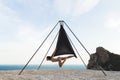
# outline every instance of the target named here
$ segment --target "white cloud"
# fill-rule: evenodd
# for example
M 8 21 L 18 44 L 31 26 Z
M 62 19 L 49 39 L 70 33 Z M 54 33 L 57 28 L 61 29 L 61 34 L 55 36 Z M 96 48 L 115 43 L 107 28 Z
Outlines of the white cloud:
M 22 38 L 26 39 L 24 38 L 31 40 L 29 39 L 34 39 L 35 41 L 35 34 L 37 36 L 41 34 L 39 33 L 43 33 L 39 31 L 35 28 L 39 26 L 34 25 L 34 24 L 24 20 L 20 18 L 19 14 L 16 14 L 18 13 L 14 10 L 5 5 L 3 5 L 5 4 L 1 2 L 0 5 L 0 32 L 2 33 L 6 33 L 8 35 L 5 35 L 3 34 L 4 38 L 6 36 L 10 36 L 14 35 L 14 39 L 15 38 L 21 37 L 19 39 L 23 40 L 22 39 Z M 31 35 L 33 38 L 30 38 Z M 10 34 L 13 33 L 15 34 Z
M 2 18 L 0 18 L 1 22 L 2 20 L 7 20 L 7 21 L 9 20 L 9 21 L 16 21 L 16 22 L 19 21 L 19 18 L 15 10 L 15 11 L 10 8 L 8 6 L 4 5 L 2 2 L 0 2 L 0 15 Z M 3 18 L 3 17 L 5 17 Z M 3 17 L 2 16 L 3 16 Z M 8 20 L 7 19 L 8 19 Z
M 97 6 L 97 4 L 101 1 L 99 0 L 73 0 L 75 1 L 71 0 L 54 0 L 54 6 L 56 10 L 60 15 L 67 16 L 79 16 L 90 11 Z
M 44 26 L 46 27 L 47 26 L 46 30 L 42 31 L 43 30 L 38 30 L 35 28 L 39 26 L 37 26 L 32 23 L 31 23 L 28 21 L 21 19 L 19 12 L 18 10 L 18 12 L 10 7 L 1 3 L 0 4 L 0 32 L 3 32 L 8 34 L 6 35 L 2 34 L 3 37 L 9 37 L 7 36 L 11 37 L 7 39 L 3 43 L 1 40 L 0 50 L 0 57 L 1 61 L 0 63 L 5 63 L 3 64 L 10 63 L 23 63 L 27 60 L 24 59 L 28 59 L 32 55 L 35 50 L 39 45 L 41 41 L 38 40 L 41 40 L 41 35 L 45 35 L 46 38 L 46 32 L 47 34 L 49 30 L 50 31 L 51 28 L 48 27 L 54 27 L 49 25 Z M 39 19 L 39 20 L 43 20 L 44 13 L 45 14 L 47 15 L 44 17 L 51 17 L 49 14 L 50 11 L 53 11 L 53 14 L 56 10 L 58 14 L 64 16 L 79 16 L 91 10 L 98 4 L 100 0 L 75 0 L 77 1 L 69 0 L 54 0 L 54 7 L 52 10 L 52 4 L 46 2 L 48 1 L 49 0 L 42 1 L 44 0 L 38 0 L 38 4 L 34 3 L 31 3 L 35 1 L 30 0 L 29 2 L 28 2 L 24 0 L 19 0 L 21 4 L 23 4 L 24 5 L 26 9 L 25 10 L 29 9 L 28 12 L 28 13 L 24 13 L 24 10 L 23 13 L 24 16 L 21 17 L 25 17 L 28 14 L 28 18 L 31 17 L 32 17 L 31 19 L 35 18 L 33 17 L 37 17 L 37 22 L 38 20 L 38 16 L 43 18 Z M 43 47 L 44 49 L 50 45 L 48 44 L 44 47 Z M 9 59 L 9 63 L 7 59 L 4 58 L 8 58 Z M 40 1 L 42 5 L 39 4 Z M 29 12 L 32 12 L 32 14 L 30 13 Z M 45 5 L 44 5 L 45 3 L 47 4 Z M 58 17 L 57 13 L 55 16 L 57 15 Z M 42 16 L 39 15 L 41 14 Z M 39 55 L 38 58 L 39 60 Z M 44 4 L 42 4 L 43 2 Z M 42 49 L 41 51 L 43 51 Z M 24 54 L 24 58 L 23 56 Z M 12 33 L 14 34 L 11 34 Z M 11 40 L 12 39 L 14 40 Z
M 108 13 L 105 17 L 105 19 L 104 23 L 105 21 L 104 26 L 110 29 L 116 29 L 116 30 L 120 28 L 120 17 L 119 13 L 115 12 L 117 13 L 114 12 L 110 12 L 112 13 Z
M 19 24 L 20 24 L 21 20 L 14 10 L 13 10 L 5 5 L 1 2 L 0 3 L 0 33 L 1 39 L 0 40 L 3 44 L 5 41 L 9 41 L 13 40 L 14 37 Z
M 46 33 L 48 31 L 46 30 L 44 31 L 38 30 L 34 27 L 36 27 L 35 25 L 31 23 L 21 19 L 17 13 L 12 9 L 8 7 L 1 2 L 0 5 L 0 37 L 1 35 L 0 44 L 1 44 L 0 47 L 0 57 L 1 61 L 0 59 L 0 64 L 11 64 L 20 63 L 18 64 L 24 63 L 24 61 L 30 57 L 34 51 L 38 46 L 39 44 L 36 43 L 40 43 L 41 35 Z

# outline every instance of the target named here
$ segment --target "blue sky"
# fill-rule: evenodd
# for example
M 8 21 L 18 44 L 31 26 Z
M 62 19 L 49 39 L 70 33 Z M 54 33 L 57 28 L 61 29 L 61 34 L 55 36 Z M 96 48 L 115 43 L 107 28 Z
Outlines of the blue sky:
M 119 38 L 120 30 L 120 4 L 119 6 L 120 1 L 118 0 L 11 0 L 0 0 L 0 52 L 0 64 L 25 64 L 30 57 L 31 57 L 34 52 L 51 29 L 59 20 L 64 20 L 70 27 L 76 35 L 82 42 L 86 47 L 91 54 L 95 52 L 96 47 L 101 46 L 107 49 L 112 52 L 119 54 L 120 54 L 120 48 L 119 50 L 120 44 L 120 36 Z M 31 63 L 35 64 L 39 64 L 45 53 L 45 51 L 50 44 L 49 44 L 52 38 L 49 38 L 49 40 L 44 47 L 35 57 Z M 89 57 L 85 51 L 75 42 L 80 48 L 79 49 L 80 54 L 81 54 L 86 62 L 86 64 Z M 82 62 L 79 59 L 77 60 L 73 58 L 75 60 L 69 61 L 67 62 L 70 63 L 74 63 L 71 61 L 73 61 L 77 62 L 74 64 L 78 64 Z M 56 33 L 54 31 L 53 35 Z M 73 37 L 71 37 L 73 40 L 74 41 Z

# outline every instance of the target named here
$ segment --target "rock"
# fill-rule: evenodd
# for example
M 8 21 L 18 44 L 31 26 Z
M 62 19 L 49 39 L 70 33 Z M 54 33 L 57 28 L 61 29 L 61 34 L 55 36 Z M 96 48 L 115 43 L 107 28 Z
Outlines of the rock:
M 104 70 L 111 71 L 120 71 L 120 55 L 115 54 L 110 52 L 102 47 L 97 47 L 96 49 L 96 53 L 90 55 L 90 59 L 88 64 L 87 67 L 88 69 L 99 70 L 101 66 Z

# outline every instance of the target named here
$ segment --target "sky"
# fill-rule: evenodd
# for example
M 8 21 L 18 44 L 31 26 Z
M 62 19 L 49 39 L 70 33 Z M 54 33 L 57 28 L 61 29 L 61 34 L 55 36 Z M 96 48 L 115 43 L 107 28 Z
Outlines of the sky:
M 120 54 L 120 36 L 119 38 L 120 30 L 120 0 L 0 0 L 0 64 L 26 64 L 26 63 L 30 58 L 38 47 L 42 42 L 50 31 L 59 20 L 64 20 L 69 26 L 90 53 L 90 54 L 95 53 L 97 47 L 101 46 L 113 53 Z M 56 30 L 51 34 L 52 36 L 47 40 L 45 45 L 43 45 L 43 48 L 39 50 L 39 52 L 35 55 L 34 59 L 29 63 L 32 64 L 39 64 L 43 58 L 49 46 L 52 41 L 53 37 L 57 32 L 58 28 L 59 30 L 59 25 L 58 25 Z M 75 43 L 80 55 L 81 55 L 87 65 L 89 59 L 88 55 L 75 39 L 72 35 L 69 30 L 66 30 L 69 35 L 70 35 L 71 39 Z M 77 60 L 76 58 L 71 59 L 66 62 L 66 64 L 82 64 L 82 63 L 78 56 Z M 45 59 L 44 64 L 56 64 L 58 63 L 53 63 L 47 62 Z M 48 55 L 51 55 L 54 50 L 54 48 L 52 48 Z

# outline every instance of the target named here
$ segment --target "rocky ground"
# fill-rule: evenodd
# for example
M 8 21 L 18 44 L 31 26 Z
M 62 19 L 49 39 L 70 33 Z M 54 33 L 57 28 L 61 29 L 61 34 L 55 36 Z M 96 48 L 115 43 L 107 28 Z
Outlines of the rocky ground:
M 119 72 L 115 71 L 106 71 L 104 72 L 108 75 L 107 76 L 103 76 L 105 75 L 100 71 L 90 70 L 38 70 L 40 71 L 34 70 L 28 70 L 24 71 L 21 75 L 18 75 L 19 71 L 14 71 L 10 70 L 12 71 L 0 71 L 0 80 L 120 80 L 120 72 L 118 71 Z

